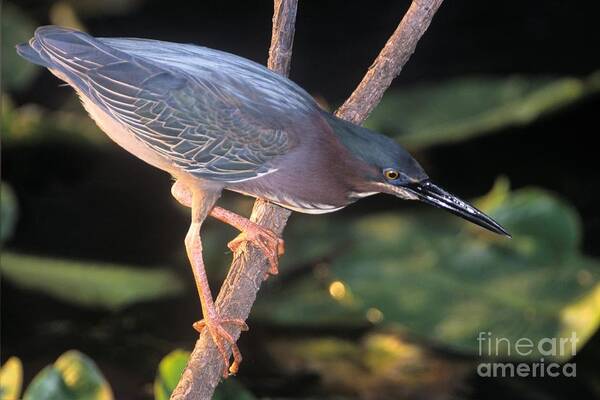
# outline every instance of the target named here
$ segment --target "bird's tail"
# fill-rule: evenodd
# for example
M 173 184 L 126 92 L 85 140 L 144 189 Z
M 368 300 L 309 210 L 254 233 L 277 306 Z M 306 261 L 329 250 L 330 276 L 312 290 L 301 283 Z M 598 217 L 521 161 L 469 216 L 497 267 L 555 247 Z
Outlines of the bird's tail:
M 19 55 L 24 58 L 30 62 L 41 66 L 48 67 L 51 65 L 51 62 L 43 52 L 39 43 L 34 36 L 29 42 L 16 45 L 16 50 Z
M 88 54 L 93 51 L 97 57 L 115 58 L 110 53 L 111 49 L 86 33 L 72 29 L 51 25 L 37 28 L 32 39 L 27 43 L 23 43 L 16 46 L 17 53 L 29 61 L 36 64 L 47 67 L 63 65 L 68 68 L 81 69 L 85 69 L 86 66 L 76 62 L 81 60 L 77 60 L 77 56 L 83 53 Z
M 19 55 L 31 62 L 38 65 L 46 67 L 55 67 L 64 60 L 63 56 L 67 54 L 72 55 L 84 49 L 86 50 L 92 47 L 98 47 L 98 43 L 94 38 L 83 32 L 72 29 L 50 25 L 37 28 L 32 39 L 27 43 L 23 43 L 16 46 L 16 50 Z
M 61 78 L 68 77 L 70 83 L 81 89 L 86 90 L 87 86 L 86 79 L 87 72 L 92 68 L 108 64 L 127 57 L 86 33 L 72 29 L 56 26 L 43 26 L 36 29 L 34 36 L 29 42 L 17 45 L 16 49 L 18 54 L 32 63 L 49 68 L 53 72 L 57 71 L 61 73 Z

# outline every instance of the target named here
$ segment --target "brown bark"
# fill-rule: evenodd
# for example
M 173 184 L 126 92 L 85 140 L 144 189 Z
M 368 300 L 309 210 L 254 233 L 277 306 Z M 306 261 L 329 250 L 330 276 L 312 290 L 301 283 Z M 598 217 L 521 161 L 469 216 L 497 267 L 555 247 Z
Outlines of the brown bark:
M 434 15 L 444 0 L 413 0 L 412 4 L 396 29 L 358 86 L 347 100 L 336 112 L 337 116 L 357 124 L 361 124 L 380 101 L 383 95 L 393 80 L 400 72 L 415 50 L 417 43 L 427 29 Z
M 414 0 L 405 16 L 355 91 L 336 113 L 340 117 L 360 124 L 379 102 L 384 92 L 399 73 L 414 51 L 417 43 L 426 30 L 443 0 Z M 230 270 L 222 286 L 215 303 L 219 314 L 226 319 L 247 319 L 264 277 L 269 267 L 266 259 L 261 252 L 253 247 L 244 244 L 238 248 L 234 255 Z M 197 341 L 187 366 L 178 385 L 172 394 L 171 399 L 184 400 L 210 399 L 222 376 L 223 360 L 206 329 Z M 274 0 L 272 40 L 269 55 L 268 67 L 285 76 L 289 73 L 293 42 L 297 0 Z M 259 199 L 255 203 L 250 220 L 268 228 L 281 235 L 291 211 Z M 239 328 L 233 326 L 229 331 L 237 341 L 240 334 Z

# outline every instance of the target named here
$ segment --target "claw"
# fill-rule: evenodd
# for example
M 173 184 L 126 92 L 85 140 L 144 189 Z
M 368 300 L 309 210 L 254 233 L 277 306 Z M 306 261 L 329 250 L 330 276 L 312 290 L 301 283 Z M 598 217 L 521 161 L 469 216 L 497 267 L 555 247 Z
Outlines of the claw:
M 269 267 L 268 274 L 273 275 L 278 275 L 278 258 L 283 255 L 285 251 L 285 245 L 283 240 L 270 230 L 255 224 L 250 226 L 227 245 L 234 253 L 242 243 L 249 242 L 259 248 L 267 258 L 269 263 Z
M 240 319 L 221 319 L 219 321 L 221 325 L 228 324 L 234 325 L 238 326 L 241 330 L 242 331 L 246 331 L 250 330 L 246 322 Z M 193 328 L 199 333 L 201 333 L 204 328 L 205 328 L 207 324 L 205 320 L 203 319 L 204 320 L 197 321 L 192 324 Z
M 242 356 L 234 339 L 229 332 L 224 329 L 222 325 L 229 324 L 239 326 L 242 332 L 249 330 L 248 325 L 242 319 L 213 319 L 207 320 L 203 319 L 194 323 L 193 328 L 200 334 L 205 328 L 208 329 L 210 335 L 224 361 L 223 377 L 226 378 L 230 375 L 234 375 L 238 372 L 239 366 L 242 360 Z M 231 347 L 233 358 L 233 362 L 229 365 L 229 357 L 227 354 L 223 341 L 229 343 Z

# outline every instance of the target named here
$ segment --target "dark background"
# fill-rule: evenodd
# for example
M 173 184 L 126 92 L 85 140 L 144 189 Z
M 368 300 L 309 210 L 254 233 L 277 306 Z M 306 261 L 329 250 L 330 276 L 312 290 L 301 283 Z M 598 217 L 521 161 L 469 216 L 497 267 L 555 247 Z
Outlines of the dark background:
M 153 266 L 167 263 L 181 249 L 188 219 L 170 199 L 170 179 L 115 147 L 91 154 L 76 145 L 46 145 L 13 152 L 3 152 L 3 180 L 10 182 L 17 193 L 26 193 L 20 203 L 22 217 L 10 247 L 24 252 Z M 433 82 L 471 74 L 499 76 L 522 74 L 530 76 L 586 76 L 600 67 L 600 32 L 597 26 L 600 7 L 597 1 L 512 1 L 496 2 L 447 0 L 442 6 L 415 53 L 393 86 L 399 88 L 419 82 Z M 585 254 L 599 256 L 600 226 L 597 147 L 599 96 L 595 96 L 523 128 L 516 128 L 456 145 L 438 146 L 418 155 L 431 176 L 467 199 L 488 191 L 496 175 L 506 174 L 515 188 L 532 185 L 544 187 L 567 199 L 583 216 Z M 170 329 L 171 321 L 180 320 L 197 309 L 192 290 L 185 299 L 130 309 L 117 315 L 71 307 L 2 282 L 2 355 L 19 354 L 27 365 L 27 379 L 57 356 L 57 349 L 78 348 L 98 361 L 119 398 L 134 398 L 141 384 L 152 381 L 157 358 L 152 354 L 139 355 L 136 343 L 126 341 L 132 333 L 125 322 L 130 314 L 140 319 L 136 331 L 147 325 L 170 339 L 190 344 L 193 336 L 192 330 Z M 352 91 L 407 9 L 408 1 L 303 1 L 299 5 L 291 79 L 332 106 L 340 104 Z M 271 1 L 147 1 L 124 15 L 79 16 L 90 33 L 97 36 L 128 36 L 194 43 L 234 53 L 265 64 L 270 40 L 272 8 Z M 472 378 L 466 391 L 473 398 L 565 398 L 572 395 L 593 396 L 576 380 L 537 380 L 513 382 Z M 46 72 L 39 74 L 30 89 L 12 95 L 17 104 L 33 102 L 55 109 L 74 96 L 70 89 L 57 89 L 58 81 Z M 105 335 L 122 341 L 115 347 L 101 335 L 39 338 L 35 330 L 39 323 L 58 319 L 73 321 L 79 330 L 106 329 Z M 374 208 L 388 209 L 412 207 L 391 198 L 377 195 L 341 212 L 351 214 Z M 48 23 L 47 16 L 51 1 L 23 0 L 14 2 L 40 24 Z M 600 356 L 600 339 L 597 334 L 577 357 L 578 368 L 595 368 Z M 20 166 L 25 159 L 38 169 L 34 172 L 12 168 L 17 158 Z M 264 395 L 283 394 L 265 385 L 256 384 L 252 387 Z M 241 349 L 251 347 L 261 331 L 254 336 L 242 336 Z M 242 367 L 241 378 L 250 383 L 256 369 Z M 178 267 L 186 274 L 184 261 Z

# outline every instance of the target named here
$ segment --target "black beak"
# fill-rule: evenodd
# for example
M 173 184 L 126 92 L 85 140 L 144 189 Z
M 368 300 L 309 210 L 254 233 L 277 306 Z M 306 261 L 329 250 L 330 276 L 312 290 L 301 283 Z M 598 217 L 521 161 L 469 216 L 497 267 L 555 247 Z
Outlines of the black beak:
M 440 188 L 428 180 L 401 186 L 405 189 L 418 197 L 418 199 L 426 203 L 446 210 L 454 214 L 474 223 L 495 233 L 511 237 L 511 236 L 502 226 L 486 215 L 468 203 Z

